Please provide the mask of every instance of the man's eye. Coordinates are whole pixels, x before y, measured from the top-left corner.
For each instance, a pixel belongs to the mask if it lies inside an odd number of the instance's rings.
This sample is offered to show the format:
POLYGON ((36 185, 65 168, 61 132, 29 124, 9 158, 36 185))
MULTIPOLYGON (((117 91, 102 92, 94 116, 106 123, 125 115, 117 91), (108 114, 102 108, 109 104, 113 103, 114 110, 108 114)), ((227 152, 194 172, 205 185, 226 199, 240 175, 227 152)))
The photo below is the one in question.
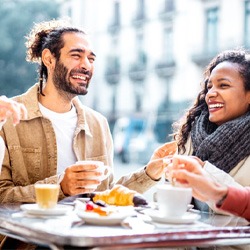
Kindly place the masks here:
POLYGON ((89 58, 89 60, 90 62, 94 62, 95 60, 95 58, 91 58, 93 57, 89 58))
POLYGON ((78 54, 72 54, 73 57, 79 58, 81 56, 78 54))

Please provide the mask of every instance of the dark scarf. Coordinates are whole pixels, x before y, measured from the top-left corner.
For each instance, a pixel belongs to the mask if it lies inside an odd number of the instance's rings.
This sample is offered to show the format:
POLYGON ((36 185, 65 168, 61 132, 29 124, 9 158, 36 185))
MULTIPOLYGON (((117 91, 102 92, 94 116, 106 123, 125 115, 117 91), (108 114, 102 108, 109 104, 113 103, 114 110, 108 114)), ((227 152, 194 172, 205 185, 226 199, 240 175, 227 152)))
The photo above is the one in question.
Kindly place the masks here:
MULTIPOLYGON (((209 121, 208 116, 209 116, 208 111, 204 111, 195 121, 192 128, 191 133, 191 138, 193 146, 194 151, 193 155, 197 156, 204 161, 207 160, 214 165, 227 173, 229 173, 239 162, 245 158, 250 155, 250 112, 236 119, 227 122, 219 126, 214 124, 209 121)), ((198 200, 193 198, 194 208, 204 211, 208 212, 209 208, 207 204, 198 200)))
POLYGON ((203 161, 207 160, 214 165, 228 173, 243 159, 250 155, 250 112, 248 112, 244 115, 240 117, 233 120, 227 122, 219 126, 217 126, 209 121, 208 116, 208 111, 204 111, 195 121, 192 128, 191 133, 191 138, 193 146, 194 151, 194 155, 198 157, 203 161))

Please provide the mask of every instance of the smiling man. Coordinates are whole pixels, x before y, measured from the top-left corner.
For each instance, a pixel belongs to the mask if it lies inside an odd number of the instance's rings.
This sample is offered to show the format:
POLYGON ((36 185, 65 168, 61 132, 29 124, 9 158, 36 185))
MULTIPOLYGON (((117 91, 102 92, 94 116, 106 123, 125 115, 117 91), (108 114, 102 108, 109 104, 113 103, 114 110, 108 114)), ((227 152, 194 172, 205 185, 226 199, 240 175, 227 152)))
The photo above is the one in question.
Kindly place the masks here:
POLYGON ((1 133, 7 147, 2 168, 2 174, 0 178, 0 202, 4 203, 27 202, 35 202, 34 184, 38 182, 45 183, 53 183, 60 182, 61 188, 59 199, 72 195, 94 191, 94 186, 102 190, 109 188, 113 181, 113 175, 102 182, 92 177, 100 175, 95 166, 91 165, 83 167, 75 164, 79 160, 99 160, 112 168, 113 162, 113 146, 108 123, 105 117, 93 110, 81 104, 77 95, 87 95, 94 68, 95 55, 92 50, 87 35, 81 30, 58 20, 36 24, 27 38, 27 61, 39 63, 39 84, 35 84, 24 94, 13 99, 24 104, 28 111, 28 117, 22 120, 18 126, 13 126, 8 120, 1 133))
MULTIPOLYGON (((83 105, 78 99, 78 95, 86 95, 94 70, 95 55, 92 49, 87 35, 81 30, 57 20, 36 24, 27 38, 27 60, 39 64, 39 82, 22 95, 13 99, 24 104, 28 112, 28 118, 22 119, 16 127, 8 120, 0 133, 5 140, 6 150, 0 178, 0 203, 35 202, 34 183, 55 183, 59 182, 61 187, 59 199, 78 194, 92 192, 96 190, 102 191, 113 187, 113 143, 107 119, 99 113, 83 105), (82 160, 90 160, 101 161, 111 168, 111 173, 104 181, 94 177, 101 175, 96 165, 80 165, 75 163, 82 160)), ((122 177, 117 183, 121 184, 140 193, 144 192, 157 183, 163 172, 161 159, 129 175, 122 177)))

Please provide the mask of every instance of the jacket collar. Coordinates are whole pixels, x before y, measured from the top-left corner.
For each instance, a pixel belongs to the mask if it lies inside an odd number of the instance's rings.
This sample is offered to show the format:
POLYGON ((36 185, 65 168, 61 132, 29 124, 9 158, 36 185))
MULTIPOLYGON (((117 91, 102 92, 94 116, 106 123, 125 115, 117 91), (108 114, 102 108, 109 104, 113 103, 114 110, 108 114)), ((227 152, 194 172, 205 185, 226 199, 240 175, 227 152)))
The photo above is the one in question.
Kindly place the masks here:
MULTIPOLYGON (((28 112, 28 114, 27 119, 22 119, 25 120, 31 120, 39 117, 43 117, 38 105, 39 85, 40 84, 36 84, 29 88, 26 93, 23 94, 18 98, 20 102, 22 102, 25 106, 28 112)), ((86 117, 85 112, 85 108, 86 108, 80 101, 78 97, 75 97, 72 101, 72 102, 76 109, 78 117, 78 125, 76 130, 77 133, 84 129, 86 134, 92 137, 92 134, 89 127, 86 117)))

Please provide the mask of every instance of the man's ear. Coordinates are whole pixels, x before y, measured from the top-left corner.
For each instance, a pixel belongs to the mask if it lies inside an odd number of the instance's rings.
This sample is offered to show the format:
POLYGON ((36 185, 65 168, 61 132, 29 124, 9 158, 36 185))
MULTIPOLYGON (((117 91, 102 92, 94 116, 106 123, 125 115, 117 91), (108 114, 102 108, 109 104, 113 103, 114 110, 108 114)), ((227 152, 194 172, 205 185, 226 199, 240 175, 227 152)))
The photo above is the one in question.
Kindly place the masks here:
POLYGON ((49 49, 44 49, 42 52, 42 61, 47 68, 48 72, 54 69, 55 62, 55 58, 49 49))

